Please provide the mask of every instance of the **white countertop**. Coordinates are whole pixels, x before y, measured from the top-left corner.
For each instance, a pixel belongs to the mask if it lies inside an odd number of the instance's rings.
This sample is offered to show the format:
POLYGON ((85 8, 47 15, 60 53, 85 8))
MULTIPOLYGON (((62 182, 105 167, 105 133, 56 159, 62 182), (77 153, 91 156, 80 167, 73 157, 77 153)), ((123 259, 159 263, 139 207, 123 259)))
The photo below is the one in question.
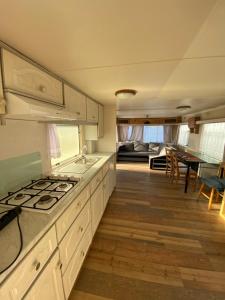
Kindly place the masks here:
MULTIPOLYGON (((0 275, 0 284, 3 282, 24 257, 35 245, 51 227, 61 215, 64 211, 75 199, 84 188, 88 185, 91 180, 99 170, 105 163, 114 153, 95 153, 90 155, 90 157, 96 156, 102 158, 97 162, 87 171, 83 174, 75 174, 68 173, 68 175, 72 175, 76 177, 82 177, 82 179, 78 185, 73 192, 73 193, 63 199, 63 201, 58 204, 53 211, 49 214, 39 212, 23 210, 20 216, 20 222, 21 228, 23 235, 23 247, 22 251, 20 255, 16 261, 10 268, 0 275)), ((4 269, 15 257, 19 249, 20 244, 19 239, 19 233, 16 219, 15 219, 0 232, 0 270, 4 269)), ((5 210, 6 208, 0 207, 0 212, 5 210)), ((54 171, 57 173, 57 170, 54 171)))

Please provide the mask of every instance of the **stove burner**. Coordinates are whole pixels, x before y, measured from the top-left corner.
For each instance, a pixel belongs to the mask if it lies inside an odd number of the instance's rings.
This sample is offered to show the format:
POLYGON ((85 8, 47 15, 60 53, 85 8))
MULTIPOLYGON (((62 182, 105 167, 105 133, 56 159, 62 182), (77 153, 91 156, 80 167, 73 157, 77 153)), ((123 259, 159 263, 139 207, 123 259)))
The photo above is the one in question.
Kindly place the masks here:
POLYGON ((20 193, 16 195, 14 199, 17 200, 21 200, 26 196, 24 194, 20 193))
POLYGON ((68 186, 66 183, 62 183, 57 187, 64 189, 68 186))
POLYGON ((34 185, 38 186, 42 186, 45 185, 46 182, 42 180, 43 181, 39 181, 34 185))
POLYGON ((38 204, 43 204, 51 202, 53 200, 52 196, 48 195, 45 195, 41 197, 40 198, 38 202, 38 204))

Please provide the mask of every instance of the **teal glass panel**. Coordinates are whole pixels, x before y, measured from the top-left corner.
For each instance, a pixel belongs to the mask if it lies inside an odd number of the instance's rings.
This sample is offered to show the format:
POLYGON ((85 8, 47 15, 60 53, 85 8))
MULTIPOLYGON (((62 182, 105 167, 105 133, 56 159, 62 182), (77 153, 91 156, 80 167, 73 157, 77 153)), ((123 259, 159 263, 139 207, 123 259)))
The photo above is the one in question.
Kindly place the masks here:
POLYGON ((10 191, 14 191, 19 188, 20 188, 24 185, 28 184, 30 180, 35 179, 40 177, 42 173, 41 157, 39 152, 29 154, 4 160, 0 160, 0 196, 5 194, 10 191))

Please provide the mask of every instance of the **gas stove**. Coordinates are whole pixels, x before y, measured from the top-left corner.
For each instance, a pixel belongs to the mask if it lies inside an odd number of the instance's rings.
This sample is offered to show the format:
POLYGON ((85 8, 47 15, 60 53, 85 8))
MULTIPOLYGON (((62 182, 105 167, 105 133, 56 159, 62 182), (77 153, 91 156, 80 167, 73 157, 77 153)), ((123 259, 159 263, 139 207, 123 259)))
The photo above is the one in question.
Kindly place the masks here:
POLYGON ((13 207, 18 206, 25 209, 32 210, 36 210, 42 212, 50 213, 55 206, 60 202, 62 202, 64 197, 69 194, 72 190, 79 182, 80 178, 70 177, 64 177, 49 176, 51 177, 42 178, 37 180, 33 180, 31 183, 15 192, 9 192, 7 197, 0 199, 0 204, 2 204, 13 207))

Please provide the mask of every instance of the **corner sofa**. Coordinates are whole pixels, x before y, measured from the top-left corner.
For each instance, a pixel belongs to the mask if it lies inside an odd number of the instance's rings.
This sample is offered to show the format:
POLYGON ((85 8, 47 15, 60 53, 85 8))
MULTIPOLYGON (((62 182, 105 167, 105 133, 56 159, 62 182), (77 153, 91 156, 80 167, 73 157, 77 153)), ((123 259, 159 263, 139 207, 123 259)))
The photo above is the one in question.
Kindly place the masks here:
POLYGON ((149 162, 152 156, 153 157, 161 156, 165 151, 165 145, 162 143, 145 143, 137 141, 133 141, 135 142, 124 142, 118 143, 117 157, 117 161, 145 162, 149 162))

